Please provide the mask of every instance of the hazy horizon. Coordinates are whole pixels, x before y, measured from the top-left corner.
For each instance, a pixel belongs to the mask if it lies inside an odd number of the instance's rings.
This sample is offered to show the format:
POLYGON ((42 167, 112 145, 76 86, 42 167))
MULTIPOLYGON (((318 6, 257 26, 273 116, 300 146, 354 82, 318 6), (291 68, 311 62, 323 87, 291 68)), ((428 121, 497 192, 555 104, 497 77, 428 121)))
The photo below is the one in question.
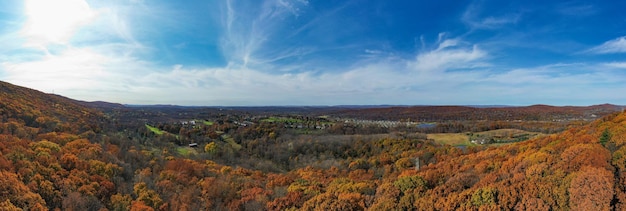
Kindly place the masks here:
POLYGON ((317 2, 304 0, 224 1, 191 1, 185 4, 167 1, 119 0, 110 1, 76 0, 41 1, 0 1, 0 20, 5 27, 0 30, 0 80, 50 93, 85 101, 102 101, 125 104, 144 105, 166 104, 187 106, 376 105, 504 105, 521 106, 538 104, 584 106, 603 104, 626 105, 626 71, 626 15, 621 11, 626 2, 570 2, 552 1, 530 2, 470 1, 401 1, 317 2))

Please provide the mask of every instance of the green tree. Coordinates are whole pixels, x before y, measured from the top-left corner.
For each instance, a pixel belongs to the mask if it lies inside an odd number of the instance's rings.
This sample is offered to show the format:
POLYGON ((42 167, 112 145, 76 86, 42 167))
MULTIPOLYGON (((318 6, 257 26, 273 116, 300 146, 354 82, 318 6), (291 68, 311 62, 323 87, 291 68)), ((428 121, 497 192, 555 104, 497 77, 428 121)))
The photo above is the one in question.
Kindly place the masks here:
POLYGON ((480 188, 473 193, 471 197, 471 201, 472 205, 479 206, 484 205, 493 204, 497 203, 497 190, 496 190, 492 188, 480 188))
POLYGON ((413 189, 419 189, 423 191, 427 189, 427 182, 420 176, 415 175, 413 176, 408 176, 397 178, 399 179, 394 182, 393 181, 393 185, 401 191, 406 192, 413 189))
POLYGON ((600 137, 600 145, 601 143, 604 147, 606 144, 606 143, 610 141, 612 136, 612 135, 608 129, 608 128, 604 130, 600 137))

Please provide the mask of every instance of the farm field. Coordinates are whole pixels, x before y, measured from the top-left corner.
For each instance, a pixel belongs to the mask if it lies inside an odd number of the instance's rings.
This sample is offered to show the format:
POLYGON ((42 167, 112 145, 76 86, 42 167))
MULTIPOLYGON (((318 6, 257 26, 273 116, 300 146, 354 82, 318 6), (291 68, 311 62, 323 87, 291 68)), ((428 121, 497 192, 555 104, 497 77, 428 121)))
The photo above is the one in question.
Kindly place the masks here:
POLYGON ((454 146, 473 146, 481 144, 481 141, 484 140, 488 140, 489 142, 482 143, 486 145, 499 145, 523 141, 547 135, 546 134, 516 129, 498 129, 488 131, 473 133, 442 133, 428 134, 427 138, 433 140, 438 143, 442 144, 446 144, 454 146))
POLYGON ((441 144, 445 144, 455 146, 473 146, 477 144, 474 144, 469 141, 469 137, 467 134, 463 133, 437 133, 435 134, 427 134, 427 138, 430 139, 434 140, 436 142, 441 144))

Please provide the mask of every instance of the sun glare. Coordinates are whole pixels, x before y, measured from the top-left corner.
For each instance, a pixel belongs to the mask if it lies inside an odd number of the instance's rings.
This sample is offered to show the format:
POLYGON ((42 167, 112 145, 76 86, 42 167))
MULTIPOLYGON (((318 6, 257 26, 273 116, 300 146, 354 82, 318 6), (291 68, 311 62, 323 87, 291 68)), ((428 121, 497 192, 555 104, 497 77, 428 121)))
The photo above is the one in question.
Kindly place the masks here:
POLYGON ((28 36, 30 44, 40 44, 44 45, 50 43, 57 43, 64 44, 70 39, 76 28, 89 22, 95 15, 87 3, 83 0, 57 0, 53 1, 47 0, 27 0, 25 3, 25 13, 27 17, 27 22, 23 31, 28 36))

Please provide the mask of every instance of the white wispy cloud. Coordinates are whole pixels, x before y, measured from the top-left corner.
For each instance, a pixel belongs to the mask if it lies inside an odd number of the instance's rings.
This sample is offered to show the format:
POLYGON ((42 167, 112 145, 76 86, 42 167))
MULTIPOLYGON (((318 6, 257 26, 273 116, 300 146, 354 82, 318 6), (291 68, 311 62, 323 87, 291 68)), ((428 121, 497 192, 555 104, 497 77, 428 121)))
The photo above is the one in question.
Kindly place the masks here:
MULTIPOLYGON (((439 45, 437 49, 437 50, 441 50, 449 47, 453 47, 459 45, 460 40, 458 39, 445 39, 447 40, 442 40, 439 45)), ((441 35, 440 38, 441 40, 441 35)))
POLYGON ((622 36, 612 40, 607 41, 604 43, 600 45, 587 50, 586 53, 600 54, 619 53, 626 53, 626 36, 622 36))
POLYGON ((513 15, 508 15, 497 17, 487 17, 483 19, 474 26, 476 26, 482 28, 494 28, 503 25, 507 24, 516 23, 520 20, 520 15, 516 14, 511 14, 513 15))
POLYGON ((605 63, 602 65, 613 68, 626 69, 626 62, 608 62, 610 63, 605 63))
POLYGON ((297 35, 303 32, 311 29, 312 27, 322 25, 338 13, 343 10, 351 4, 351 2, 345 2, 344 4, 334 8, 328 11, 321 14, 317 14, 314 18, 310 20, 306 23, 291 31, 287 37, 292 37, 297 35))
POLYGON ((562 14, 565 15, 573 17, 584 17, 592 15, 597 13, 599 11, 598 10, 594 5, 590 4, 576 4, 572 2, 568 2, 562 4, 558 6, 557 11, 562 14))
POLYGON ((462 68, 468 69, 470 68, 483 67, 488 66, 485 60, 488 54, 476 45, 469 45, 465 44, 461 46, 461 41, 457 39, 447 39, 441 41, 438 47, 434 50, 418 54, 415 61, 409 62, 410 69, 421 71, 439 71, 462 68))
POLYGON ((514 24, 520 21, 521 17, 521 14, 508 14, 497 16, 492 16, 482 17, 482 9, 480 5, 476 3, 472 3, 466 10, 461 17, 461 21, 471 27, 471 29, 496 29, 504 26, 510 24, 514 24))
MULTIPOLYGON (((1 67, 4 72, 4 80, 20 85, 38 89, 45 92, 52 92, 65 94, 79 99, 96 100, 103 91, 108 93, 125 91, 126 84, 131 82, 131 75, 126 74, 126 71, 131 71, 134 67, 138 67, 141 63, 136 61, 125 61, 118 58, 107 57, 85 49, 75 50, 68 50, 59 55, 48 55, 40 60, 24 62, 2 62, 1 67)), ((107 99, 112 95, 106 95, 107 99)), ((114 96, 111 100, 116 100, 114 96)))
POLYGON ((231 65, 241 65, 245 67, 249 65, 257 65, 299 55, 309 51, 298 49, 286 49, 269 54, 268 53, 272 51, 264 51, 260 53, 261 50, 267 48, 268 41, 279 39, 278 31, 285 23, 285 19, 295 18, 301 13, 300 8, 308 5, 308 1, 282 0, 274 0, 264 1, 260 6, 259 10, 251 10, 259 12, 250 13, 250 9, 239 5, 231 0, 226 1, 223 21, 224 29, 224 35, 222 39, 221 46, 223 53, 231 65))
MULTIPOLYGON (((470 71, 448 71, 456 68, 473 67, 475 62, 487 62, 486 52, 468 44, 468 46, 454 46, 417 53, 415 61, 379 60, 372 62, 364 62, 340 71, 287 73, 273 73, 263 69, 237 67, 191 68, 180 65, 169 67, 159 67, 149 62, 138 59, 107 54, 87 49, 71 49, 59 55, 47 57, 39 61, 21 62, 3 62, 1 68, 5 70, 7 81, 84 100, 102 100, 136 104, 175 103, 187 105, 306 105, 351 104, 358 102, 366 104, 396 103, 427 104, 434 102, 445 104, 458 104, 458 98, 468 103, 484 104, 497 103, 503 100, 512 104, 529 100, 540 103, 554 103, 558 97, 573 92, 599 101, 616 98, 604 92, 626 91, 617 84, 626 83, 626 77, 617 71, 603 70, 603 65, 581 64, 558 64, 527 68, 493 70, 489 68, 477 68, 470 71), (442 71, 415 71, 415 66, 438 67, 442 71), (445 57, 448 62, 434 61, 433 65, 419 64, 435 57, 445 57), (585 72, 567 72, 567 70, 590 69, 585 72), (492 96, 494 101, 484 101, 484 95, 492 96), (414 61, 416 66, 402 65, 414 61), (602 83, 608 86, 595 86, 602 83), (575 88, 570 84, 578 84, 575 88)), ((622 64, 610 64, 620 69, 622 64)))
POLYGON ((214 68, 187 68, 181 65, 167 68, 159 67, 147 61, 114 53, 85 48, 64 49, 59 55, 49 55, 40 60, 20 62, 5 62, 0 66, 4 73, 5 80, 21 85, 35 88, 48 92, 53 92, 82 100, 103 100, 126 103, 166 103, 177 102, 188 105, 231 105, 254 104, 258 105, 279 104, 350 104, 358 101, 366 103, 382 103, 387 100, 399 102, 407 96, 400 91, 423 86, 433 86, 439 83, 458 84, 457 79, 468 80, 475 77, 462 76, 450 77, 437 73, 433 74, 414 74, 401 63, 395 61, 365 62, 346 69, 320 73, 308 71, 297 73, 273 73, 264 69, 260 69, 230 66, 214 68), (98 92, 103 95, 93 95, 98 92))

